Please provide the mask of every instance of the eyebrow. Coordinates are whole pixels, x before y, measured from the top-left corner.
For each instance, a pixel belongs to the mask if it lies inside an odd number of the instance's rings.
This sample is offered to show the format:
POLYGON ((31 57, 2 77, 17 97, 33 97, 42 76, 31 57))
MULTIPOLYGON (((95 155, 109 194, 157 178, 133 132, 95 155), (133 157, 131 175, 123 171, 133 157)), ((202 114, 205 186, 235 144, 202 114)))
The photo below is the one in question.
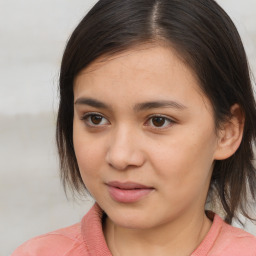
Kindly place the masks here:
MULTIPOLYGON (((178 102, 174 101, 161 100, 159 101, 152 101, 141 103, 136 104, 134 107, 134 111, 137 112, 153 109, 158 108, 173 108, 179 110, 183 110, 187 108, 186 106, 178 102)), ((75 104, 82 105, 86 105, 91 106, 96 108, 107 109, 111 109, 113 108, 109 105, 95 99, 91 98, 87 98, 81 97, 83 98, 78 98, 75 102, 75 104)))
POLYGON ((187 108, 186 106, 182 104, 175 101, 172 101, 162 100, 160 101, 153 101, 142 103, 136 104, 134 108, 137 112, 145 110, 153 109, 158 108, 173 108, 179 110, 183 110, 187 108))
POLYGON ((78 98, 75 102, 75 104, 82 105, 87 105, 97 108, 108 109, 112 108, 110 106, 102 102, 95 99, 89 98, 78 98))

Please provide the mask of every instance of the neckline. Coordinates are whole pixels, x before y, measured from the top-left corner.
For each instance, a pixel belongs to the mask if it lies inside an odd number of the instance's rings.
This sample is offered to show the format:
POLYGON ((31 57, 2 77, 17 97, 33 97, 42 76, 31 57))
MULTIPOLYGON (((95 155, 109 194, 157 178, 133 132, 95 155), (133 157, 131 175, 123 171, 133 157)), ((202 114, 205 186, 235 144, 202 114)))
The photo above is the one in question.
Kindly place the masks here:
MULTIPOLYGON (((96 202, 85 216, 84 216, 82 220, 81 231, 83 239, 83 242, 86 247, 91 255, 98 256, 112 256, 112 255, 106 243, 102 227, 102 220, 104 212, 96 202)), ((221 229, 222 223, 223 225, 223 220, 216 214, 212 212, 207 212, 207 216, 213 221, 210 229, 203 240, 200 244, 194 251, 190 256, 199 256, 206 255, 210 251, 214 244, 215 240, 216 240, 221 229)))

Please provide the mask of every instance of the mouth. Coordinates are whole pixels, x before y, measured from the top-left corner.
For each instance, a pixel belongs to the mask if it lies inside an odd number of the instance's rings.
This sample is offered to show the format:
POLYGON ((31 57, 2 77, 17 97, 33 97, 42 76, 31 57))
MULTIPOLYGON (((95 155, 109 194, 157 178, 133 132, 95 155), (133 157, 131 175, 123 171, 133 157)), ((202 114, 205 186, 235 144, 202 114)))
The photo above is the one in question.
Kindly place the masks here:
POLYGON ((126 182, 124 183, 116 181, 112 181, 107 183, 108 189, 110 195, 113 200, 122 203, 131 203, 136 202, 141 200, 155 190, 153 187, 146 186, 138 183, 130 182, 126 182))

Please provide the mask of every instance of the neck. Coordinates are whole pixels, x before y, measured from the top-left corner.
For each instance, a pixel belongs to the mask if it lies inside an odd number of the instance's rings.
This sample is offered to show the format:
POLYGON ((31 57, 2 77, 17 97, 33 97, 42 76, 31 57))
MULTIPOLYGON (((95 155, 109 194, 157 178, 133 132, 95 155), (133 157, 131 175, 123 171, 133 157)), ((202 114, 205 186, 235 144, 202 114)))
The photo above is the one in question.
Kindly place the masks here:
POLYGON ((135 256, 140 255, 140 256, 145 255, 149 256, 154 255, 159 255, 188 256, 196 249, 205 237, 211 226, 211 222, 207 217, 203 211, 201 214, 195 214, 192 216, 185 216, 178 218, 174 221, 162 224, 156 227, 153 227, 149 229, 129 229, 118 226, 108 218, 106 219, 104 230, 107 243, 111 251, 113 256, 122 256, 131 255, 135 256))

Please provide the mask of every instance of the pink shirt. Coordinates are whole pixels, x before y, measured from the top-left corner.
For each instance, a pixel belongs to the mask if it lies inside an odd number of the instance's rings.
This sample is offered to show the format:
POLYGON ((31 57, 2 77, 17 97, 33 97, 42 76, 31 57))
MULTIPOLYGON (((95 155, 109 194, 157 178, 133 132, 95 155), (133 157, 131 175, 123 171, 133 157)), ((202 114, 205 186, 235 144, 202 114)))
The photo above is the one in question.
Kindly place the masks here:
MULTIPOLYGON (((96 203, 87 214, 83 218, 81 222, 72 226, 65 228, 39 236, 28 241, 16 249, 12 256, 93 256, 111 256, 111 253, 108 248, 103 234, 101 221, 103 212, 96 203)), ((256 256, 256 237, 240 229, 231 226, 225 223, 216 213, 214 216, 213 223, 210 230, 200 245, 191 255, 192 256, 256 256)))

